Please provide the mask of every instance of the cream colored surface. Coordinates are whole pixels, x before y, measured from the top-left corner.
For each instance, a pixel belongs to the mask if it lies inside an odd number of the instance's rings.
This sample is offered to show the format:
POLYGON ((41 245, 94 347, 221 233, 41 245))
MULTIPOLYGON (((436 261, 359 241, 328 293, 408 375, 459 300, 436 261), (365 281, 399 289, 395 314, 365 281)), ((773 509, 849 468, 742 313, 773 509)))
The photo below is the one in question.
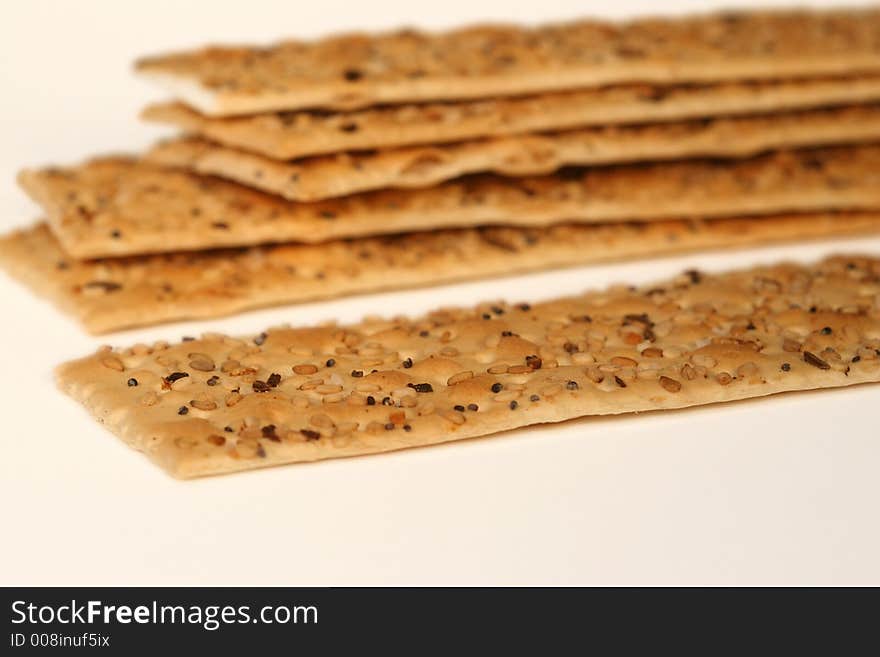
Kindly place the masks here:
MULTIPOLYGON (((501 295, 498 280, 256 312, 232 318, 135 331, 95 339, 6 277, 0 276, 5 321, 0 325, 6 373, 0 381, 4 425, 0 471, 1 508, 0 584, 558 584, 637 583, 645 584, 880 583, 880 533, 875 519, 880 455, 876 415, 880 392, 867 386, 691 410, 575 422, 514 432, 502 437, 368 458, 347 460, 186 483, 175 482, 96 425, 77 404, 54 391, 51 367, 108 342, 123 346, 140 340, 169 339, 210 329, 244 334, 281 321, 308 325, 331 317, 356 322, 363 315, 401 306, 416 314, 439 304, 466 304, 501 295), (285 546, 285 559, 229 560, 257 545, 285 546)), ((130 79, 125 61, 146 51, 191 45, 195 39, 256 40, 281 36, 281 23, 303 37, 338 28, 391 26, 397 24, 444 25, 476 18, 548 19, 602 11, 608 4, 470 3, 323 2, 315 5, 252 1, 247 7, 205 2, 34 2, 15 6, 15 20, 0 22, 0 74, 6 94, 0 110, 0 206, 6 227, 27 225, 38 213, 11 182, 20 166, 81 159, 93 152, 136 149, 148 145, 159 133, 138 125, 135 116, 145 102, 162 98, 130 79), (66 52, 62 62, 47 42, 66 52)), ((503 285, 517 298, 547 298, 623 280, 646 282, 692 265, 717 270, 788 258, 806 261, 839 250, 880 252, 878 238, 720 254, 716 253, 506 278, 503 285)), ((649 11, 655 4, 620 1, 615 11, 649 11)), ((706 2, 688 2, 675 7, 705 8, 706 2)))

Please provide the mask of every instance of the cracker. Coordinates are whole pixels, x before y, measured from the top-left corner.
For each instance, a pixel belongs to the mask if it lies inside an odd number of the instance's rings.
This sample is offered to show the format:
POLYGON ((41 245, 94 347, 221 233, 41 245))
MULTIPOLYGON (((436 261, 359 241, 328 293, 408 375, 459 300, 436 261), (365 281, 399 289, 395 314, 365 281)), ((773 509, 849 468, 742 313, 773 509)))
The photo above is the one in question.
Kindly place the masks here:
POLYGON ((479 26, 432 34, 409 30, 376 35, 350 34, 309 42, 289 41, 266 47, 213 47, 146 58, 137 62, 137 71, 167 87, 180 99, 208 114, 227 115, 309 107, 350 108, 387 103, 439 99, 485 98, 633 82, 679 83, 850 74, 880 70, 880 11, 871 8, 814 12, 800 10, 723 13, 669 19, 651 18, 619 23, 586 20, 528 28, 509 25, 479 26))
POLYGON ((568 165, 590 166, 699 157, 743 157, 779 148, 852 143, 880 140, 880 105, 802 111, 769 116, 711 119, 666 124, 597 127, 539 135, 523 135, 443 145, 419 146, 360 154, 345 153, 286 162, 218 145, 200 138, 181 138, 162 142, 145 155, 148 161, 234 180, 297 201, 313 201, 383 188, 421 188, 467 174, 487 171, 514 176, 546 174, 568 165))
POLYGON ((525 426, 586 416, 678 408, 765 396, 770 394, 880 381, 880 258, 841 256, 810 266, 783 264, 713 275, 690 271, 670 281, 634 288, 621 287, 535 304, 484 303, 472 308, 439 310, 419 318, 372 319, 355 325, 271 329, 258 335, 240 339, 214 334, 172 345, 165 342, 116 350, 106 347, 91 356, 59 366, 57 383, 113 432, 176 477, 195 477, 288 463, 367 454, 482 436, 525 426))
POLYGON ((375 107, 358 111, 332 113, 305 111, 220 118, 205 116, 177 102, 148 106, 141 114, 145 120, 173 125, 223 144, 285 160, 338 152, 451 142, 489 137, 562 130, 586 126, 628 123, 651 123, 716 116, 768 113, 880 101, 880 76, 860 76, 840 78, 733 82, 710 85, 684 85, 665 88, 647 85, 633 85, 464 102, 375 107))
POLYGON ((330 242, 316 245, 297 244, 84 261, 69 258, 44 223, 0 237, 0 266, 73 317, 94 334, 149 324, 226 315, 253 308, 385 290, 441 284, 469 279, 616 260, 659 256, 701 249, 735 248, 754 244, 880 233, 880 212, 804 214, 706 220, 671 220, 646 223, 563 224, 541 229, 508 227, 458 229, 330 242))
POLYGON ((547 225, 569 221, 594 222, 767 214, 814 210, 880 208, 880 145, 781 152, 742 161, 699 161, 569 170, 542 177, 505 178, 488 175, 461 179, 420 190, 384 190, 310 203, 295 203, 230 182, 117 158, 98 159, 77 167, 24 171, 18 178, 25 189, 45 209, 50 225, 65 249, 74 257, 99 257, 291 241, 317 242, 331 239, 473 225, 547 225))

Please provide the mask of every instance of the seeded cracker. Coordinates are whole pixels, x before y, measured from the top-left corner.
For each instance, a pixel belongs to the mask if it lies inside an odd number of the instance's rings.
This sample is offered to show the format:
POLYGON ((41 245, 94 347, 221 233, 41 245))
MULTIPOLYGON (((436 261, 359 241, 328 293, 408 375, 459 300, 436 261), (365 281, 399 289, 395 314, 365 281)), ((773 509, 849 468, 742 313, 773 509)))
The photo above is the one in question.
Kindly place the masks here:
POLYGON ((690 271, 671 281, 635 288, 622 287, 538 304, 485 303, 474 308, 439 310, 417 319, 372 320, 346 327, 278 328, 241 340, 216 334, 177 344, 140 345, 121 350, 102 349, 92 356, 59 366, 56 376, 62 389, 79 401, 108 428, 177 477, 192 477, 294 462, 373 453, 485 435, 537 423, 556 422, 580 416, 678 408, 792 391, 880 381, 880 258, 836 257, 810 267, 783 264, 712 276, 690 271))
POLYGON ((250 248, 83 261, 74 260, 65 254, 44 223, 0 238, 0 266, 80 321, 89 332, 100 333, 152 323, 221 316, 252 308, 384 290, 439 284, 461 280, 621 259, 657 256, 699 249, 726 248, 782 241, 875 233, 880 233, 880 213, 820 213, 748 218, 583 225, 563 224, 545 228, 494 227, 437 231, 307 245, 292 244, 250 248))
POLYGON ((18 177, 23 187, 46 211, 49 224, 67 252, 77 259, 165 251, 172 245, 179 251, 286 241, 316 242, 339 238, 486 224, 548 225, 572 220, 587 223, 679 217, 712 217, 838 209, 880 209, 880 145, 869 145, 777 153, 742 161, 699 161, 569 170, 542 177, 506 178, 488 175, 470 177, 419 190, 383 190, 311 203, 295 203, 236 184, 120 158, 96 159, 79 167, 27 170, 18 177))
POLYGON ((647 18, 622 24, 587 20, 530 28, 510 26, 481 26, 434 34, 406 30, 378 35, 350 34, 309 42, 290 41, 268 47, 215 47, 148 58, 138 62, 137 71, 165 86, 180 99, 207 114, 224 115, 310 107, 347 108, 421 100, 478 98, 532 93, 633 82, 713 82, 735 79, 760 79, 861 73, 880 70, 880 11, 873 8, 815 12, 795 10, 714 14, 674 19, 647 18))
POLYGON ((773 149, 864 142, 880 139, 880 105, 806 111, 768 116, 713 119, 650 125, 597 127, 539 135, 523 135, 445 145, 419 146, 360 154, 339 153, 287 163, 195 138, 178 138, 161 143, 147 153, 146 159, 160 165, 181 167, 197 173, 215 175, 298 201, 312 201, 382 188, 420 188, 467 174, 487 171, 514 176, 547 174, 567 165, 602 165, 657 160, 670 160, 705 156, 720 157, 745 157, 773 149))
POLYGON ((838 78, 733 82, 710 85, 659 87, 644 84, 475 101, 375 107, 357 111, 332 113, 304 111, 217 118, 202 115, 178 102, 147 106, 141 116, 146 120, 169 124, 226 145, 285 160, 329 153, 449 142, 622 123, 652 123, 718 116, 769 113, 880 101, 880 76, 859 76, 838 78))

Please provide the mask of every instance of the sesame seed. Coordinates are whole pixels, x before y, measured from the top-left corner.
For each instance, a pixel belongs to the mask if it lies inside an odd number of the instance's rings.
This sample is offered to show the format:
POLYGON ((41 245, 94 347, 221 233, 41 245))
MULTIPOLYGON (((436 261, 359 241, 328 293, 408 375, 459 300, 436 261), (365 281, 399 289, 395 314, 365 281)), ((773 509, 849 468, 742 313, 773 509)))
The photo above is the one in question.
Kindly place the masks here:
POLYGON ((820 358, 814 354, 808 351, 803 351, 803 357, 804 361, 813 366, 823 370, 827 370, 830 369, 830 365, 824 360, 820 358))

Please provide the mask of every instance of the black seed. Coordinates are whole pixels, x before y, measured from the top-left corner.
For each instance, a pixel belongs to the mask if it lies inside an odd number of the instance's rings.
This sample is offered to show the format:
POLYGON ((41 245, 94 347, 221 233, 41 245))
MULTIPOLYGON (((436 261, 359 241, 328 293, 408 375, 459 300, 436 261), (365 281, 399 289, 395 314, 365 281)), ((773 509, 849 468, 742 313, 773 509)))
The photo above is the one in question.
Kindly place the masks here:
POLYGON ((852 364, 853 363, 860 362, 861 358, 858 354, 851 359, 852 364))
POLYGON ((497 306, 493 306, 492 308, 491 306, 491 311, 497 315, 501 315, 505 312, 503 308, 497 306))
POLYGON ((478 405, 474 403, 470 403, 472 404, 468 404, 467 409, 470 411, 478 411, 479 409, 478 405))
POLYGON ((570 354, 575 353, 579 351, 579 347, 577 345, 570 342, 566 342, 563 347, 566 352, 570 354))
POLYGON ((535 355, 530 355, 525 358, 525 364, 533 370, 541 369, 542 365, 542 359, 535 355))
POLYGON ((308 429, 301 429, 300 432, 307 440, 318 440, 321 434, 316 431, 308 429))
POLYGON ((363 77, 363 73, 356 69, 346 69, 343 74, 345 80, 350 82, 354 82, 359 80, 363 77))
POLYGON ((252 388, 254 392, 261 393, 267 392, 272 389, 265 381, 257 380, 252 383, 252 388))
POLYGON ((336 363, 335 359, 330 358, 325 362, 325 366, 329 368, 330 367, 334 367, 336 363))
POLYGON ((188 342, 193 341, 196 339, 192 336, 183 336, 182 339, 183 342, 188 342))
POLYGON ((121 236, 121 232, 118 230, 113 230, 110 234, 112 238, 117 239, 121 236))
POLYGON ((418 383, 414 384, 409 382, 408 386, 414 390, 419 393, 429 393, 433 392, 433 386, 429 383, 418 383))
POLYGON ((164 378, 167 383, 172 383, 179 379, 184 378, 189 376, 189 374, 184 372, 175 372, 164 378))
POLYGON ((566 388, 569 390, 577 390, 579 389, 579 385, 576 381, 570 380, 566 383, 566 388))
POLYGON ((382 401, 382 405, 387 406, 392 406, 393 404, 393 400, 392 402, 391 398, 386 396, 387 397, 383 397, 382 401))
POLYGON ((616 376, 615 375, 614 379, 617 385, 622 388, 626 388, 628 386, 627 385, 620 377, 616 376))
POLYGON ((517 306, 520 311, 528 312, 531 308, 530 304, 526 303, 522 303, 517 306))
POLYGON ((127 381, 127 385, 130 387, 134 387, 138 386, 138 382, 137 379, 133 378, 129 378, 127 381))
POLYGON ((788 372, 789 370, 790 372, 791 367, 790 363, 784 362, 781 366, 782 371, 788 372))
POLYGON ((178 415, 184 415, 188 414, 188 408, 185 406, 180 406, 177 411, 178 415))
POLYGON ((276 442, 280 442, 280 438, 276 435, 276 425, 272 424, 261 427, 261 432, 263 437, 276 442))
POLYGON ((419 332, 420 337, 428 337, 429 333, 427 330, 423 330, 419 332))
POLYGON ((689 269, 685 273, 693 284, 699 284, 702 279, 700 272, 693 269, 689 269))
POLYGON ((339 129, 344 132, 354 132, 358 130, 358 125, 352 122, 348 122, 343 124, 339 126, 339 129))
POLYGON ((509 404, 509 408, 512 410, 515 410, 518 406, 518 404, 516 400, 512 400, 509 404))
POLYGON ((491 386, 491 391, 495 393, 501 392, 503 388, 502 384, 497 382, 491 386))
POLYGON ((462 405, 456 405, 452 408, 457 411, 460 412, 464 412, 465 411, 465 407, 462 405))
POLYGON ((272 387, 277 387, 280 383, 282 379, 281 375, 278 373, 272 373, 267 380, 267 384, 272 387))
POLYGON ((254 338, 253 341, 257 346, 261 346, 265 341, 268 335, 264 332, 254 338))
POLYGON ((405 368, 410 368, 414 365, 413 364, 412 358, 408 358, 402 362, 402 366, 405 368))
POLYGON ((493 317, 488 313, 483 313, 482 315, 482 319, 487 320, 489 320, 493 317))
POLYGON ((396 427, 395 426, 393 423, 389 422, 385 424, 384 427, 387 430, 392 430, 396 427))
POLYGON ((359 370, 352 370, 351 372, 351 376, 355 378, 359 378, 363 377, 364 373, 363 371, 359 370))
POLYGON ((530 396, 530 401, 535 402, 540 400, 540 399, 539 395, 535 394, 534 394, 530 396))
POLYGON ((754 323, 750 321, 746 327, 746 329, 752 331, 752 330, 756 330, 756 327, 754 323))
POLYGON ((208 386, 216 386, 219 381, 219 377, 215 375, 211 377, 210 377, 206 382, 208 386))
POLYGON ((371 406, 376 404, 376 399, 372 396, 368 396, 366 399, 366 403, 371 406))
POLYGON ((506 331, 502 331, 501 336, 504 337, 512 337, 516 335, 516 334, 509 330, 504 330, 506 331))
POLYGON ((408 432, 412 429, 411 425, 407 424, 405 424, 404 426, 403 424, 403 429, 408 432))
POLYGON ((821 333, 824 335, 828 335, 832 334, 832 328, 827 326, 821 329, 821 333))
POLYGON ((817 311, 817 307, 814 305, 809 308, 809 312, 812 313, 816 313, 817 311))
POLYGON ((225 432, 232 432, 235 430, 230 426, 225 426, 224 429, 225 432))

